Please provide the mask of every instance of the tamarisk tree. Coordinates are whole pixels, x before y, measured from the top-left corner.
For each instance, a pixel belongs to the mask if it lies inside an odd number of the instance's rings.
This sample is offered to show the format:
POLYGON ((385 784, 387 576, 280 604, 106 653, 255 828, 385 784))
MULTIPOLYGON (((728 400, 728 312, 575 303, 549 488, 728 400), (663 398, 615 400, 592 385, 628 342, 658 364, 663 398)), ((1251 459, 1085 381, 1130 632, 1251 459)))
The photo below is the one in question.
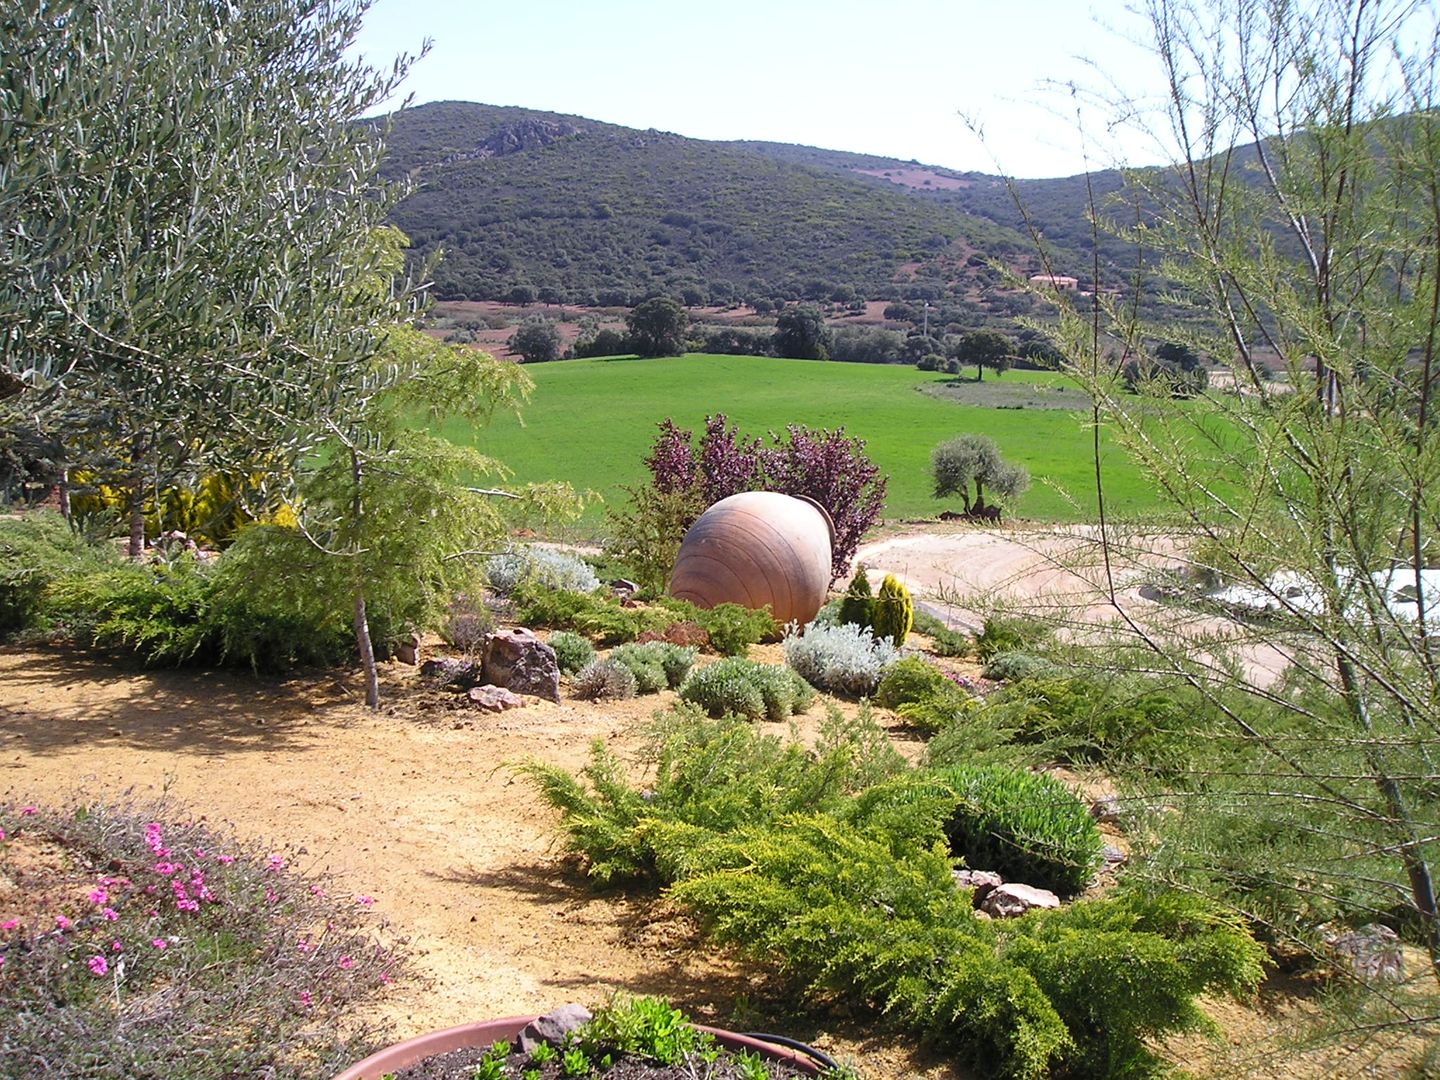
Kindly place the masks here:
MULTIPOLYGON (((1440 922, 1434 874, 1440 855, 1440 760, 1440 584, 1440 444, 1436 397, 1440 366, 1440 44, 1433 6, 1377 0, 1320 0, 1302 5, 1154 0, 1147 7, 1168 93, 1168 118, 1156 135, 1174 149, 1174 167, 1129 174, 1130 208, 1096 210, 1145 227, 1124 231, 1164 279, 1181 316, 1160 325, 1135 318, 1136 306, 1102 288, 1083 301, 1059 300, 1063 351, 1095 401, 1096 476, 1107 548, 1099 580, 1121 622, 1148 647, 1153 665, 1202 688, 1222 719, 1208 758, 1185 783, 1146 796, 1159 842, 1142 866, 1168 881, 1221 893, 1262 923, 1286 947, 1322 948, 1321 937, 1376 921, 1423 945, 1440 980, 1440 922), (1196 577, 1232 583, 1231 594, 1263 620, 1208 634, 1191 615, 1168 626, 1128 602, 1110 572, 1124 534, 1105 510, 1102 428, 1139 460, 1192 535, 1189 557, 1196 577), (1209 391, 1180 402, 1164 387, 1138 397, 1123 392, 1123 364, 1155 341, 1180 342, 1216 360, 1219 372, 1209 391), (1279 673, 1228 647, 1245 634, 1283 658, 1279 673)), ((1437 1020, 1381 989, 1368 997, 1389 1011, 1367 1029, 1433 1027, 1437 1020)))

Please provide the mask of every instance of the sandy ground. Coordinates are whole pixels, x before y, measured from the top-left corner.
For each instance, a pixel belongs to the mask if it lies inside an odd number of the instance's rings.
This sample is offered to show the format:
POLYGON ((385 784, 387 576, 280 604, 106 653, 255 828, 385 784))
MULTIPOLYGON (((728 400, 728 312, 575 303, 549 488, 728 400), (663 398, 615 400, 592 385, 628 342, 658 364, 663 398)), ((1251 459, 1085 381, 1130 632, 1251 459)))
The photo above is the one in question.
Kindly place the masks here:
MULTIPOLYGON (((664 995, 698 1018, 728 1026, 779 1031, 866 1062, 867 1077, 910 1076, 938 1080, 961 1075, 844 1016, 776 1014, 775 990, 703 945, 685 920, 657 911, 652 895, 598 894, 555 851, 552 813, 502 764, 532 757, 574 769, 584 763, 592 739, 605 739, 624 753, 636 745, 630 725, 673 699, 671 693, 603 707, 538 702, 496 717, 419 709, 413 691, 414 669, 384 665, 388 707, 373 715, 359 703, 359 675, 346 673, 273 682, 222 673, 142 672, 61 650, 0 650, 0 795, 16 803, 169 798, 182 808, 284 852, 302 867, 324 868, 338 876, 340 888, 375 897, 374 912, 408 942, 412 976, 397 982, 383 1006, 400 1035, 491 1017, 540 1012, 572 999, 594 1005, 616 989, 664 995)), ((801 722, 809 729, 823 713, 818 705, 801 722)))
POLYGON ((1138 632, 1185 635, 1204 654, 1207 639, 1232 641, 1252 680, 1261 686, 1273 683, 1286 666, 1286 656, 1261 633, 1228 620, 1202 617, 1159 601, 1153 585, 1184 568, 1183 550, 1173 535, 1160 532, 1113 534, 1107 552, 1095 527, 1049 528, 986 528, 956 523, 879 539, 860 547, 855 561, 867 567, 873 588, 884 573, 894 573, 920 601, 953 626, 973 632, 981 629, 986 612, 995 607, 1054 620, 1073 636, 1104 626, 1117 631, 1122 640, 1138 641, 1138 632))

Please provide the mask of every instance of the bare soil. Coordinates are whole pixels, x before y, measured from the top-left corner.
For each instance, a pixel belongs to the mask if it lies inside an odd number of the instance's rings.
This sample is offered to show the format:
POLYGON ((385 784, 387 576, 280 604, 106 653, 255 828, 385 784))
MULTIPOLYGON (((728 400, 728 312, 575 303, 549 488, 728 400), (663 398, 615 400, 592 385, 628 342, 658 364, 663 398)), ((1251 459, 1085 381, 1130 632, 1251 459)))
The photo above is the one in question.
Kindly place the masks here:
MULTIPOLYGON (((435 693, 422 690, 414 668, 382 664, 384 703, 378 714, 364 708, 359 673, 342 671, 271 682, 235 673, 146 671, 64 650, 0 649, 0 797, 15 804, 172 799, 179 813, 197 815, 273 847, 298 866, 329 870, 351 893, 369 895, 394 934, 408 941, 409 976, 397 981, 379 1007, 401 1037, 475 1020, 544 1012, 570 1000, 594 1007, 616 990, 662 995, 700 1021, 737 1029, 777 1031, 865 1064, 866 1076, 944 1079, 965 1075, 866 1023, 824 1012, 798 1012, 780 989, 706 946, 686 919, 656 906, 655 896, 596 892, 555 847, 554 816, 504 764, 532 757, 575 769, 585 762, 591 740, 602 739, 625 754, 638 744, 633 725, 674 700, 671 692, 606 705, 527 698, 527 707, 494 716, 442 707, 435 693)), ((823 705, 798 719, 802 735, 813 734, 823 705)), ((920 744, 897 730, 897 740, 914 757, 920 744)))

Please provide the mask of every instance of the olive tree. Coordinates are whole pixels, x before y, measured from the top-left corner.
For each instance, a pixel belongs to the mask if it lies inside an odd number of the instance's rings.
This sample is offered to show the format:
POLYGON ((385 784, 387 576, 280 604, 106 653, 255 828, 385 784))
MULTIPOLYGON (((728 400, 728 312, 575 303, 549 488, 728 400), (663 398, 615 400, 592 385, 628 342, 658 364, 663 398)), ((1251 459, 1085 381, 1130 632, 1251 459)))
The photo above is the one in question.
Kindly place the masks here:
POLYGON ((370 0, 258 0, 236 5, 197 0, 39 0, 7 9, 3 26, 7 62, 0 66, 0 365, 10 419, 52 430, 67 449, 67 466, 129 490, 133 551, 143 540, 140 521, 145 494, 195 469, 283 471, 310 451, 325 411, 384 382, 370 367, 385 330, 405 312, 406 287, 376 291, 360 285, 377 271, 380 255, 370 240, 397 194, 377 181, 378 127, 358 119, 394 92, 408 61, 379 72, 345 57, 370 0))
MULTIPOLYGON (((1140 866, 1169 883, 1223 893, 1286 944, 1320 949, 1322 936, 1368 922, 1385 922, 1425 947, 1433 974, 1440 980, 1440 923, 1434 874, 1439 852, 1440 651, 1437 647, 1440 475, 1436 396, 1440 367, 1440 98, 1435 11, 1428 5, 1370 0, 1319 0, 1300 6, 1237 0, 1151 0, 1147 7, 1168 95, 1168 116, 1157 133, 1174 149, 1174 167, 1130 173, 1128 208, 1097 206, 1098 216, 1144 224, 1122 233, 1141 245, 1179 312, 1173 319, 1141 319, 1142 306, 1099 286, 1092 298, 1060 298, 1060 344, 1094 401, 1096 473, 1105 556, 1097 579, 1121 625, 1149 651, 1145 663, 1202 690, 1221 721, 1208 744, 1214 755, 1188 781, 1142 792, 1158 842, 1140 866), (1188 559, 1195 579, 1230 582, 1229 597, 1264 620, 1217 625, 1133 605, 1113 574, 1126 533, 1107 503, 1102 431, 1136 457, 1189 533, 1188 559), (1155 341, 1178 342, 1214 360, 1218 375, 1209 391, 1182 402, 1164 390, 1138 396, 1123 393, 1123 364, 1155 341), (1240 646, 1250 644, 1282 658, 1280 674, 1240 646)), ((1369 997, 1393 1009, 1373 1027, 1436 1023, 1383 991, 1369 997)))
POLYGON ((1024 467, 1004 461, 995 442, 986 436, 963 435, 941 444, 932 452, 931 469, 935 499, 959 495, 967 515, 987 516, 986 489, 1003 504, 1019 498, 1029 487, 1030 475, 1024 467))

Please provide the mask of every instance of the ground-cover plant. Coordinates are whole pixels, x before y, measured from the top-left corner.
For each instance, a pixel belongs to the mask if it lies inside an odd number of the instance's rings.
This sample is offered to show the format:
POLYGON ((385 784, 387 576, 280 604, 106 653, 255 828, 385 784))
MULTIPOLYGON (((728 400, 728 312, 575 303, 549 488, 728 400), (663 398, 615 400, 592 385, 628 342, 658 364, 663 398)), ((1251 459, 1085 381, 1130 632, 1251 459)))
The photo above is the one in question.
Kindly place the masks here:
POLYGON ((814 750, 758 734, 746 724, 677 711, 656 724, 648 748, 656 775, 643 789, 628 782, 622 765, 598 741, 580 778, 538 763, 523 769, 561 814, 566 846, 585 857, 590 875, 606 883, 643 878, 670 884, 667 896, 699 916, 708 934, 765 964, 825 1001, 885 1012, 893 1023, 933 1040, 993 1075, 1039 1080, 1041 1076, 1128 1077, 1153 1073, 1160 1067, 1149 1039, 1206 1025, 1194 1001, 1199 993, 1244 993, 1259 981, 1261 952, 1237 920, 1193 896, 1146 896, 1134 891, 1000 924, 977 919, 969 890, 956 889, 942 829, 956 802, 956 790, 933 776, 912 777, 868 719, 843 730, 832 725, 814 750))
POLYGON ((938 769, 933 778, 954 793, 955 801, 942 826, 952 853, 964 859, 970 868, 995 870, 1006 878, 1054 891, 1063 897, 1075 895, 1088 886, 1100 864, 1101 836, 1087 808, 1066 786, 1051 777, 1002 766, 956 765, 938 769))
POLYGON ((1016 651, 1006 651, 993 654, 983 669, 984 678, 998 681, 1016 681, 1024 679, 1052 676, 1058 673, 1056 664, 1049 659, 1026 652, 1016 651))
POLYGON ((584 635, 602 646, 616 645, 634 640, 643 629, 656 628, 654 624, 664 621, 665 617, 634 609, 623 608, 611 595, 599 593, 583 593, 552 589, 528 581, 518 585, 510 598, 515 603, 515 619, 526 626, 571 630, 584 635))
POLYGON ((547 643, 555 653, 558 667, 563 674, 573 675, 594 660, 596 656, 595 649, 588 639, 570 631, 558 631, 548 636, 547 643))
MULTIPOLYGON (((1014 733, 1015 740, 1043 747, 1052 761, 1102 765, 1114 771, 1141 770, 1164 777, 1183 769, 1198 747, 1203 734, 1217 725, 1217 709, 1191 688, 1140 675, 1087 673, 1057 674, 1054 669, 1025 676, 1023 668, 1033 666, 1036 660, 1001 662, 1001 657, 1026 654, 999 654, 993 663, 1022 677, 986 699, 983 712, 1014 733)), ((942 762, 933 751, 931 761, 942 762)))
POLYGON ((973 650, 973 639, 970 635, 950 629, 937 617, 917 607, 914 613, 914 631, 931 637, 933 650, 938 655, 944 657, 965 657, 970 655, 973 650))
POLYGON ((808 709, 814 698, 814 690, 793 671, 782 666, 761 664, 738 657, 728 657, 695 670, 680 688, 680 699, 693 703, 713 716, 734 715, 753 720, 767 719, 779 722, 808 709))
POLYGON ((607 658, 603 659, 593 659, 578 671, 571 679, 571 690, 575 696, 584 700, 622 700, 634 697, 639 690, 637 678, 631 669, 622 663, 607 658))
POLYGON ((509 597, 522 582, 531 582, 542 588, 589 594, 601 585, 592 568, 582 559, 567 552, 534 544, 517 547, 493 556, 486 563, 486 577, 491 589, 502 597, 509 597))
POLYGON ((889 639, 877 639, 869 629, 843 623, 835 626, 822 626, 811 623, 801 632, 793 626, 788 629, 782 645, 786 661, 806 682, 823 690, 856 696, 867 696, 875 690, 889 665, 899 656, 889 639))
POLYGON ((392 978, 398 957, 380 944, 367 927, 371 899, 335 892, 332 883, 296 871, 285 854, 254 850, 201 825, 173 823, 173 808, 121 809, 94 805, 63 812, 34 807, 0 806, 0 869, 25 872, 26 888, 11 892, 0 914, 0 1073, 17 1079, 61 1076, 217 1080, 238 1076, 312 1077, 331 1074, 373 1049, 376 1039, 357 1004, 392 978))
POLYGON ((975 638, 975 651, 980 660, 988 661, 1000 652, 1032 651, 1048 642, 1053 635, 1054 628, 1043 620, 1015 615, 993 615, 985 620, 981 633, 975 638))
POLYGON ((117 560, 113 548, 91 544, 73 532, 59 515, 41 509, 19 517, 0 520, 0 640, 28 630, 45 631, 50 623, 49 590, 56 581, 90 572, 98 572, 114 565, 117 560))
POLYGON ((916 656, 907 656, 896 661, 887 668, 875 692, 875 704, 892 709, 913 726, 923 731, 934 732, 944 730, 978 708, 978 703, 960 679, 938 668, 935 664, 916 656))
POLYGON ((684 681, 694 664, 698 650, 662 641, 652 641, 647 643, 622 645, 611 651, 609 659, 629 668, 636 678, 639 693, 651 693, 664 688, 677 689, 684 681))
POLYGON ((708 645, 713 651, 726 656, 746 656, 749 646, 776 635, 776 625, 767 608, 758 610, 734 603, 723 603, 707 609, 702 609, 689 602, 670 597, 661 597, 657 601, 658 606, 679 616, 682 622, 694 622, 705 632, 708 645))
POLYGON ((446 609, 443 627, 444 638, 453 646, 460 649, 468 656, 474 657, 484 649, 495 627, 494 618, 486 605, 471 594, 461 593, 452 598, 446 609))

